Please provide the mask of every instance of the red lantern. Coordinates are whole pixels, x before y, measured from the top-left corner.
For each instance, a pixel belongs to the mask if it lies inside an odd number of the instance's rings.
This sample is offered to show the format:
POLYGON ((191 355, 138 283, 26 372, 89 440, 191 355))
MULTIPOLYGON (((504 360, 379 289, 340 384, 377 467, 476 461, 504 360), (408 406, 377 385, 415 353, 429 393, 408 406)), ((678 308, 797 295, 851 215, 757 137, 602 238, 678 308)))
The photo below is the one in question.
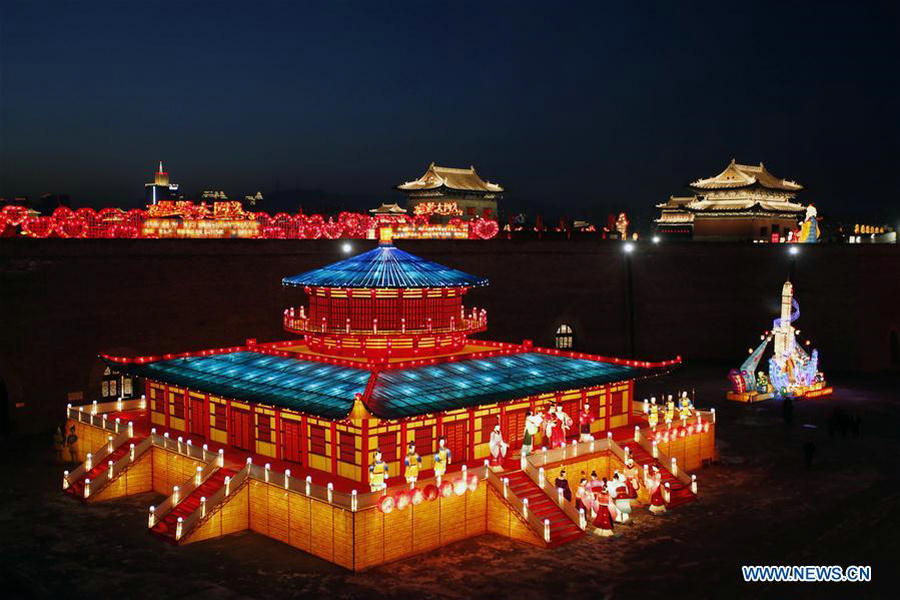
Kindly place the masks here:
POLYGON ((55 224, 52 217, 28 217, 22 225, 22 232, 29 236, 39 238, 47 238, 52 234, 55 224))
POLYGON ((466 480, 462 478, 458 479, 453 485, 453 492, 458 496, 463 495, 466 491, 468 487, 466 480))
POLYGON ((440 495, 446 498, 451 497, 453 493, 453 485, 448 481, 443 481, 440 487, 440 495))
POLYGON ((343 232, 343 225, 334 222, 330 217, 329 219, 322 228, 322 233, 326 238, 331 239, 336 239, 340 238, 343 232))
POLYGON ((25 220, 28 216, 28 211, 26 207, 18 205, 7 205, 2 210, 7 222, 13 226, 18 226, 24 223, 25 220))
POLYGON ((411 494, 407 491, 403 491, 396 494, 395 499, 395 505, 398 510, 403 510, 410 504, 411 500, 411 494))
POLYGON ((479 480, 477 476, 472 476, 469 481, 468 485, 468 489, 471 491, 476 491, 479 483, 479 480))
POLYGON ((496 236, 499 231, 499 227, 496 221, 492 220, 479 219, 474 222, 473 229, 476 236, 481 239, 490 239, 496 236))
POLYGON ((430 484, 425 487, 423 494, 424 494, 424 499, 428 501, 433 501, 438 497, 439 493, 438 488, 434 484, 430 484))
POLYGON ((411 501, 414 506, 421 504, 424 500, 425 496, 422 490, 416 487, 412 492, 412 499, 411 501))
POLYGON ((392 512, 395 506, 395 501, 393 496, 387 495, 381 498, 378 504, 378 507, 381 512, 385 514, 392 512))
POLYGON ((56 222, 56 230, 59 235, 64 238, 79 238, 84 236, 87 228, 86 223, 81 219, 76 217, 71 219, 56 222))

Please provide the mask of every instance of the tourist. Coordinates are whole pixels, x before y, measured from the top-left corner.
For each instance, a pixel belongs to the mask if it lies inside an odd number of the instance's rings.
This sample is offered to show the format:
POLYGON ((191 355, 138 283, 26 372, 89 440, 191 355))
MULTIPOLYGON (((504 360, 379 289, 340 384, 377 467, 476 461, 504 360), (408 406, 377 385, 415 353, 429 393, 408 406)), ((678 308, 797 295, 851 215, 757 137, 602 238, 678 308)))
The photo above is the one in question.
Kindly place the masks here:
POLYGON ((66 439, 65 443, 69 453, 70 462, 76 463, 79 462, 78 458, 77 447, 78 437, 76 434, 76 429, 73 424, 70 428, 69 433, 66 439))
POLYGON ((61 464, 64 460, 64 455, 65 441, 61 429, 58 425, 55 431, 53 440, 54 442, 54 448, 56 455, 56 462, 61 464))
POLYGON ((591 426, 594 420, 594 419, 591 413, 589 404, 586 402, 583 407, 582 411, 579 416, 580 438, 579 438, 581 442, 586 442, 593 441, 594 438, 591 433, 591 426))
POLYGON ((815 451, 815 445, 812 440, 808 440, 803 444, 804 458, 805 467, 807 470, 811 470, 814 455, 815 451))
POLYGON ((561 491, 562 495, 565 499, 565 500, 570 502, 572 499, 572 492, 570 488, 569 483, 566 476, 566 470, 562 469, 558 477, 556 478, 555 483, 557 490, 561 491))
POLYGON ((438 450, 434 456, 434 473, 439 486, 442 477, 446 473, 447 467, 452 461, 452 452, 445 446, 446 440, 442 435, 438 442, 438 450))
POLYGON ((498 422, 494 427, 490 435, 489 449, 491 456, 491 462, 494 467, 501 467, 504 459, 505 459, 508 448, 508 444, 503 439, 500 425, 498 422))
POLYGON ((404 475, 407 483, 409 483, 411 488, 415 486, 419 472, 421 468, 422 460, 416 451, 414 442, 410 441, 408 444, 408 449, 407 454, 404 460, 405 467, 405 471, 404 475))
POLYGON ((790 429, 793 419, 793 403, 791 397, 787 395, 784 399, 782 406, 782 414, 785 426, 790 429))
POLYGON ((371 492, 376 492, 386 490, 386 482, 389 475, 388 470, 388 466, 382 459, 382 452, 379 450, 375 450, 373 463, 369 468, 369 482, 371 492))

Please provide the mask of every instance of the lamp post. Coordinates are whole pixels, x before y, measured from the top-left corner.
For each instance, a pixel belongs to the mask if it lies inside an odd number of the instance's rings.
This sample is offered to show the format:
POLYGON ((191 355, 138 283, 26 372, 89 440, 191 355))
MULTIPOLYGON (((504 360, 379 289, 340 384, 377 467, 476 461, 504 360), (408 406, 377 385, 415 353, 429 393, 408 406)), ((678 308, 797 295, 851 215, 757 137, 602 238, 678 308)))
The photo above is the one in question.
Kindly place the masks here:
POLYGON ((635 245, 630 242, 624 242, 622 249, 624 254, 626 282, 625 288, 626 300, 626 305, 627 345, 627 350, 626 355, 630 358, 634 358, 635 354, 635 312, 633 282, 633 274, 632 270, 631 257, 635 249, 635 245))

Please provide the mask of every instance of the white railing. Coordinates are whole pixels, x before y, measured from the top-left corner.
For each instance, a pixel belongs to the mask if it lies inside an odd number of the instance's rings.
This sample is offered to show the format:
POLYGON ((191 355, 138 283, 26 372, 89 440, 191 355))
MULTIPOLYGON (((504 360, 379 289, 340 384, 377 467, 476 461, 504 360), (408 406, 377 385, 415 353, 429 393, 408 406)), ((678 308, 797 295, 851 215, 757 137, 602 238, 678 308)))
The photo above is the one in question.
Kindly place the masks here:
POLYGON ((185 517, 176 531, 176 540, 184 537, 201 524, 225 503, 227 499, 236 492, 248 480, 252 467, 250 463, 237 472, 209 497, 202 501, 196 510, 185 517))
MULTIPOLYGON (((149 437, 136 444, 132 444, 128 451, 110 466, 98 474, 97 477, 90 481, 90 495, 95 495, 108 485, 114 479, 120 476, 136 461, 148 450, 152 447, 152 443, 149 437)), ((70 473, 70 481, 78 481, 71 479, 70 473)))
POLYGON ((549 532, 545 527, 545 523, 535 515, 534 511, 530 509, 527 498, 519 498, 510 487, 507 479, 502 479, 495 473, 489 469, 487 471, 487 481, 495 490, 508 504, 513 511, 521 518, 522 518, 539 539, 549 542, 549 532))
POLYGON ((573 502, 565 499, 557 487, 543 476, 543 467, 535 467, 530 458, 526 463, 524 472, 572 522, 582 529, 582 522, 580 515, 573 502))
POLYGON ((212 453, 202 447, 196 447, 180 438, 174 440, 166 436, 159 436, 155 434, 150 434, 154 445, 181 454, 186 457, 205 462, 202 467, 198 466, 196 472, 186 482, 173 488, 173 492, 159 506, 155 507, 154 515, 157 522, 162 519, 219 469, 223 464, 223 454, 212 453))
MULTIPOLYGON (((125 426, 120 433, 115 434, 115 428, 109 430, 108 441, 94 452, 87 454, 85 461, 64 477, 68 484, 76 482, 83 478, 93 467, 102 464, 111 453, 131 437, 129 427, 125 426)), ((94 487, 97 478, 90 483, 94 487)))
POLYGON ((67 405, 67 415, 71 418, 79 420, 87 423, 84 419, 77 416, 77 413, 84 413, 84 415, 99 416, 114 412, 120 412, 146 409, 147 405, 146 398, 136 398, 101 402, 96 400, 89 404, 77 406, 67 405))
POLYGON ((636 443, 647 452, 647 454, 654 458, 661 464, 663 468, 669 471, 682 483, 691 487, 692 491, 696 494, 696 478, 688 474, 682 469, 677 467, 677 463, 673 462, 675 459, 666 454, 662 451, 651 437, 652 431, 648 428, 642 428, 637 438, 636 443))

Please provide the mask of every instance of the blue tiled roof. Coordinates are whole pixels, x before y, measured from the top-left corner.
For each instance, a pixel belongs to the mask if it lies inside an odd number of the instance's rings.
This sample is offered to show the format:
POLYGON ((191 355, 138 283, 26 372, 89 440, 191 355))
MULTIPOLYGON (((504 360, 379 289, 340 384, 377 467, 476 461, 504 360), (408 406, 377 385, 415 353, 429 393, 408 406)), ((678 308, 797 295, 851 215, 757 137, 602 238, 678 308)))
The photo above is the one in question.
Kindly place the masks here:
POLYGON ((108 363, 115 368, 131 372, 138 376, 204 391, 213 394, 244 401, 273 405, 331 419, 344 418, 350 413, 356 393, 363 393, 371 374, 368 370, 337 366, 292 358, 279 357, 255 352, 241 351, 204 357, 189 357, 142 364, 130 364, 108 363))
POLYGON ((283 279, 283 285, 358 288, 418 288, 441 287, 465 287, 487 285, 488 280, 426 260, 389 245, 381 245, 372 250, 321 268, 283 279))
POLYGON ((531 352, 520 354, 506 355, 388 371, 379 374, 367 407, 373 415, 386 420, 463 408, 521 398, 540 393, 561 391, 621 381, 633 378, 639 369, 623 365, 531 352))

